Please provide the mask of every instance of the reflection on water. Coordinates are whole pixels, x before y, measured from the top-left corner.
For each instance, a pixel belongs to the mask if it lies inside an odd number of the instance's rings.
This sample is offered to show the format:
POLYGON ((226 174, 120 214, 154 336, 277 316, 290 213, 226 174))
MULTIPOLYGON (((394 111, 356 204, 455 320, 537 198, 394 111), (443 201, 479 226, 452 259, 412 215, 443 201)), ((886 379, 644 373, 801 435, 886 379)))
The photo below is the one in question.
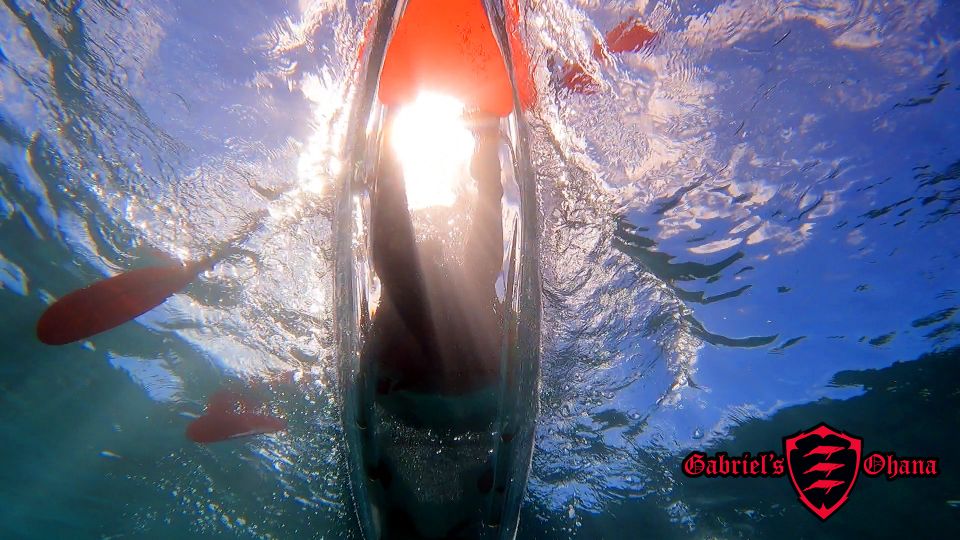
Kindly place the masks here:
MULTIPOLYGON (((950 352, 893 366, 894 362, 956 347, 960 245, 955 236, 959 197, 956 50, 960 16, 947 2, 837 0, 789 3, 731 0, 723 2, 520 2, 541 99, 530 116, 543 216, 544 346, 541 416, 521 534, 527 537, 594 537, 642 518, 645 529, 663 536, 777 536, 781 526, 819 534, 785 485, 766 483, 743 493, 733 484, 678 484, 676 458, 691 447, 763 447, 817 415, 840 415, 836 423, 877 443, 910 449, 910 444, 875 426, 871 410, 910 410, 940 395, 934 379, 915 395, 850 387, 852 372, 920 385, 931 369, 948 381, 950 352), (592 42, 633 14, 658 33, 641 51, 595 58, 592 42), (586 95, 555 87, 549 65, 580 64, 600 90, 586 95)), ((348 164, 341 161, 359 41, 374 2, 333 3, 41 2, 6 0, 0 8, 0 334, 6 347, 0 367, 0 424, 7 468, 0 475, 1 529, 15 537, 175 533, 214 536, 231 530, 253 537, 356 536, 341 474, 331 327, 330 181, 348 164), (32 341, 33 321, 52 299, 102 276, 172 258, 193 259, 233 238, 243 250, 138 323, 72 348, 43 349, 32 341), (291 426, 286 435, 204 449, 185 443, 182 429, 221 381, 261 381, 291 426)), ((946 452, 949 399, 916 415, 916 453, 946 452)), ((830 532, 867 532, 866 505, 891 497, 865 482, 830 532)), ((951 520, 940 482, 896 485, 900 497, 930 507, 931 523, 951 520)))

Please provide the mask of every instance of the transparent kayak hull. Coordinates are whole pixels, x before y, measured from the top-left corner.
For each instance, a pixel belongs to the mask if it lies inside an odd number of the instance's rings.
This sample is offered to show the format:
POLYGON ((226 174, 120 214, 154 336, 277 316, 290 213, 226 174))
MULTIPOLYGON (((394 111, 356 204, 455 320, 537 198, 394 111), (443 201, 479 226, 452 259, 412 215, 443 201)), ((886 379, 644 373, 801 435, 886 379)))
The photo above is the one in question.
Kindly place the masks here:
MULTIPOLYGON (((382 5, 369 33, 347 138, 347 165, 338 183, 335 223, 335 317, 344 439, 353 500, 365 538, 514 538, 531 461, 538 394, 539 371, 540 279, 538 265, 538 214, 534 175, 527 146, 527 128, 522 112, 492 119, 499 132, 497 149, 503 193, 501 208, 503 262, 496 286, 500 334, 498 381, 487 387, 451 395, 401 391, 385 396, 377 388, 376 367, 364 356, 380 295, 380 281, 371 262, 371 209, 376 172, 388 149, 383 124, 391 112, 377 100, 377 85, 390 36, 405 5, 389 0, 382 5)), ((502 7, 493 1, 484 5, 501 51, 509 51, 502 7)), ((428 223, 430 212, 413 212, 413 221, 428 223)), ((506 70, 512 75, 510 61, 505 61, 506 70)))

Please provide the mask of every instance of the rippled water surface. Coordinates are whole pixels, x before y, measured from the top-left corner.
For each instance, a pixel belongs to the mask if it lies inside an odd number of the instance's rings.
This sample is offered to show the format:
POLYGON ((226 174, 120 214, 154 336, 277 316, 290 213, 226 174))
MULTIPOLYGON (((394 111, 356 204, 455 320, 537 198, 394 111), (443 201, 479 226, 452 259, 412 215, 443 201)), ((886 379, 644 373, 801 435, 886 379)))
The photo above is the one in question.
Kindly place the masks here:
MULTIPOLYGON (((957 442, 960 282, 960 87, 957 83, 960 10, 954 1, 521 1, 523 38, 534 60, 539 99, 529 117, 542 207, 543 359, 541 415, 520 534, 523 538, 724 537, 767 537, 911 534, 950 537, 960 530, 960 479, 950 461, 957 442), (941 478, 897 481, 862 479, 846 508, 824 525, 802 508, 786 480, 686 480, 678 462, 691 449, 759 452, 779 448, 780 438, 824 420, 864 437, 869 448, 943 457, 941 478), (632 14, 658 34, 641 51, 595 58, 592 42, 632 14), (578 62, 598 83, 597 93, 565 90, 549 67, 578 62)), ((313 0, 256 2, 114 1, 36 2, 4 0, 0 13, 0 325, 0 536, 15 538, 188 537, 357 538, 342 466, 332 330, 331 183, 339 172, 361 36, 375 4, 313 0), (229 244, 239 253, 138 321, 79 345, 51 349, 35 342, 34 321, 52 300, 103 276, 172 259, 189 260, 229 244), (182 432, 213 390, 239 380, 291 424, 288 433, 206 447, 189 444, 182 432)))

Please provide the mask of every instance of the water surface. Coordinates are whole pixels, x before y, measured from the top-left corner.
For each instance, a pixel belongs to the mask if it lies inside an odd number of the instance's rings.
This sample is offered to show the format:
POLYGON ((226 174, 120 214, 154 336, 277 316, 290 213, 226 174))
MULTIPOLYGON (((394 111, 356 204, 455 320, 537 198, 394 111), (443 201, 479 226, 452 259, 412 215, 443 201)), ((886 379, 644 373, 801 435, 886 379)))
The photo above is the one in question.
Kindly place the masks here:
MULTIPOLYGON (((899 1, 566 2, 520 2, 541 98, 530 115, 543 216, 544 342, 541 416, 520 534, 522 538, 620 538, 626 529, 668 538, 886 535, 916 518, 914 535, 948 536, 960 529, 958 477, 949 463, 957 424, 957 382, 960 167, 957 41, 960 13, 951 2, 899 1), (786 480, 698 482, 681 477, 678 461, 690 449, 761 451, 822 419, 864 437, 868 447, 942 456, 945 472, 936 480, 861 480, 847 506, 824 525, 802 508, 786 480), (644 50, 599 61, 591 54, 593 40, 632 14, 659 34, 644 50), (601 84, 599 93, 584 96, 558 87, 548 65, 577 61, 601 84)), ((6 0, 0 10, 0 328, 0 457, 0 532, 9 537, 152 537, 357 538, 342 471, 331 322, 330 183, 340 171, 354 66, 370 2, 34 2, 6 0), (106 275, 163 261, 196 257, 232 238, 242 238, 245 250, 139 321, 76 346, 44 348, 33 337, 33 323, 51 300, 106 275), (201 448, 186 441, 182 431, 213 389, 233 380, 256 381, 262 399, 291 422, 287 434, 201 448)))

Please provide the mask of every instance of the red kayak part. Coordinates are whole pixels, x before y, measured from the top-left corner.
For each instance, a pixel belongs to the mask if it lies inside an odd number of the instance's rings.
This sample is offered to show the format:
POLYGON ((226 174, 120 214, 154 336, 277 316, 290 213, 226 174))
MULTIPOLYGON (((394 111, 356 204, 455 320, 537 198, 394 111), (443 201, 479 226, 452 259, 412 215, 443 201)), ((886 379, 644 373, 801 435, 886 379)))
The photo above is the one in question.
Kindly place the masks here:
MULTIPOLYGON (((384 105, 397 106, 412 102, 420 92, 425 90, 449 95, 461 101, 469 108, 476 108, 497 116, 508 116, 513 110, 513 99, 509 77, 481 0, 409 0, 405 10, 388 47, 380 79, 379 98, 384 105)), ((508 0, 506 12, 513 62, 519 79, 518 86, 522 106, 529 106, 534 100, 533 87, 528 58, 516 35, 519 13, 515 0, 508 0)))
POLYGON ((218 390, 210 398, 204 415, 191 422, 186 429, 186 436, 192 441, 204 444, 223 441, 235 438, 285 430, 287 425, 285 420, 268 415, 257 414, 245 411, 252 405, 240 394, 229 390, 218 390))
POLYGON ((517 0, 505 0, 505 20, 509 43, 511 50, 511 57, 520 105, 523 110, 528 110, 535 104, 537 95, 532 70, 532 64, 526 48, 521 40, 519 24, 521 19, 517 0))
POLYGON ((186 287, 200 272, 209 266, 208 261, 184 265, 173 265, 143 268, 124 273, 95 283, 85 288, 69 293, 47 308, 38 321, 36 331, 40 341, 49 345, 63 345, 87 338, 116 327, 145 313, 162 303, 170 296, 186 287))

